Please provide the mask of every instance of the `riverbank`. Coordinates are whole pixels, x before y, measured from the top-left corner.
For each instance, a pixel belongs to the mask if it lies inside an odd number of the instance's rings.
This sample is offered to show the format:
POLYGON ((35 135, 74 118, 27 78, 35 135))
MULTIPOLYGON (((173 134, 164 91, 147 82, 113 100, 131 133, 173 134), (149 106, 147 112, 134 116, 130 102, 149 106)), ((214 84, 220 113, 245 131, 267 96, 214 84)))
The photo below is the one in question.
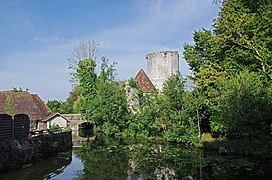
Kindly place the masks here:
POLYGON ((203 135, 199 145, 197 146, 199 147, 205 151, 209 152, 210 151, 215 151, 222 155, 236 155, 253 156, 257 158, 271 158, 272 160, 272 150, 271 152, 272 146, 272 140, 266 139, 267 140, 262 140, 234 139, 228 139, 212 138, 210 134, 207 134, 203 135))
POLYGON ((50 133, 41 135, 34 137, 21 139, 19 140, 15 140, 11 142, 0 142, 0 171, 17 168, 34 161, 54 156, 58 153, 68 150, 72 148, 72 135, 70 130, 66 132, 50 133))

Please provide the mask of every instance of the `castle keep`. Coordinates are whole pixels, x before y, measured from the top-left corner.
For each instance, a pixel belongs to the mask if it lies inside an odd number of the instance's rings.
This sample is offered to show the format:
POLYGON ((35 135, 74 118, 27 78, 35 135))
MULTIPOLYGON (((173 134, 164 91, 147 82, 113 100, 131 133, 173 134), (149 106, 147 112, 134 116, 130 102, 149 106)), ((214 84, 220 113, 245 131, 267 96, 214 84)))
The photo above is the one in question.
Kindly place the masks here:
POLYGON ((146 60, 147 58, 148 71, 148 75, 151 81, 155 87, 158 91, 162 91, 163 87, 163 84, 172 74, 176 74, 179 69, 179 55, 177 51, 157 51, 159 52, 154 52, 147 55, 146 60))

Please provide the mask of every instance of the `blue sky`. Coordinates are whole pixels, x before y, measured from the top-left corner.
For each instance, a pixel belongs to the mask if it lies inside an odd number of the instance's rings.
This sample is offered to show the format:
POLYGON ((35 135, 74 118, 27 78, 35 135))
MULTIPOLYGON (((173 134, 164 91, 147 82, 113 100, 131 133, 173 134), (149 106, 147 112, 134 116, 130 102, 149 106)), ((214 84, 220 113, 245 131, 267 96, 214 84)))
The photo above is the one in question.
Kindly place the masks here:
POLYGON ((213 4, 213 0, 6 0, 2 0, 0 7, 0 42, 1 46, 0 51, 0 91, 12 89, 12 87, 16 87, 29 88, 31 93, 37 93, 45 101, 55 99, 64 101, 68 96, 72 88, 69 78, 70 78, 67 60, 71 54, 73 47, 78 46, 81 40, 88 41, 95 41, 99 42, 99 46, 98 57, 107 56, 111 62, 117 62, 117 80, 123 80, 128 79, 135 76, 138 71, 142 68, 146 70, 146 55, 151 52, 162 50, 177 50, 180 54, 180 69, 183 74, 190 74, 189 69, 182 56, 184 43, 193 44, 192 36, 194 31, 204 28, 211 29, 212 20, 217 17, 219 9, 219 5, 213 4))

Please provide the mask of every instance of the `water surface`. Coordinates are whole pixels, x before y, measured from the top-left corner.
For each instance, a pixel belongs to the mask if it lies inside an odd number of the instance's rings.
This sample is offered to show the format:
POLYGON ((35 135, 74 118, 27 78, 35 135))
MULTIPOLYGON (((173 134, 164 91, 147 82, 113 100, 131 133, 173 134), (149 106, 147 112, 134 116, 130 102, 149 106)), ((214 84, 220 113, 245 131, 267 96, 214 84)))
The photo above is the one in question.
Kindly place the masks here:
POLYGON ((82 147, 75 148, 72 152, 61 153, 57 157, 51 158, 33 163, 23 168, 12 171, 6 173, 0 174, 0 180, 19 179, 62 179, 66 180, 73 179, 105 179, 132 180, 155 179, 268 179, 272 176, 271 167, 271 160, 257 160, 249 157, 229 156, 223 156, 216 153, 205 153, 198 149, 174 144, 162 143, 140 140, 104 138, 97 137, 94 141, 83 143, 82 147))

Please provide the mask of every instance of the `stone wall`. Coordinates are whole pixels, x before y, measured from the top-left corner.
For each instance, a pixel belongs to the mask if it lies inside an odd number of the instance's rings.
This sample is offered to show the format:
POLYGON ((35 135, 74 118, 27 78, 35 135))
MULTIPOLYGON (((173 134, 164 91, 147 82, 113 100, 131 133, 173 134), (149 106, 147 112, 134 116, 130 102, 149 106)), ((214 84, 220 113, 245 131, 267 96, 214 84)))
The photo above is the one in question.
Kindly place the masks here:
POLYGON ((179 55, 177 51, 157 51, 159 52, 154 52, 147 55, 146 60, 147 58, 148 72, 148 76, 155 87, 158 91, 162 91, 163 87, 163 84, 171 75, 176 74, 179 69, 179 55))
POLYGON ((54 133, 43 135, 38 136, 30 138, 25 138, 20 140, 16 140, 12 142, 0 142, 0 171, 7 170, 5 169, 10 169, 22 166, 22 165, 27 164, 40 159, 53 156, 60 152, 68 150, 72 148, 72 136, 71 131, 68 132, 54 133))

